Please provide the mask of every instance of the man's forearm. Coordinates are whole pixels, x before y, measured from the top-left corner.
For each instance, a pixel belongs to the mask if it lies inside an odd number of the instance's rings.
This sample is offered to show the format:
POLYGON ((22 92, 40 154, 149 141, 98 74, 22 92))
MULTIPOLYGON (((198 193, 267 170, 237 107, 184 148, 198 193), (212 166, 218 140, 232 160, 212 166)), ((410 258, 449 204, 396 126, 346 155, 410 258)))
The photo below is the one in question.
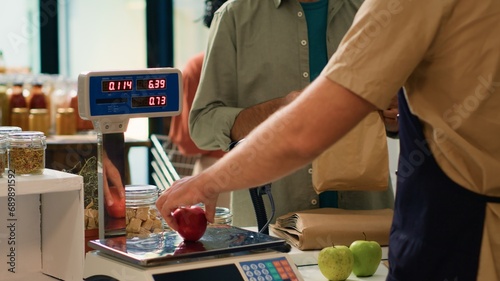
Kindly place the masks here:
POLYGON ((259 125, 275 112, 282 107, 292 102, 301 94, 301 90, 297 90, 289 93, 283 97, 270 100, 245 109, 240 112, 235 120, 233 127, 231 129, 231 137, 232 141, 238 141, 246 137, 253 129, 259 125))
POLYGON ((238 141, 246 137, 251 131, 265 120, 272 114, 282 106, 283 106, 285 98, 279 98, 271 100, 256 105, 245 109, 240 112, 236 118, 233 126, 231 130, 231 139, 234 141, 238 141))
POLYGON ((333 143, 339 139, 371 111, 376 110, 374 106, 341 86, 320 76, 304 93, 304 97, 298 102, 293 103, 273 115, 251 132, 242 145, 238 145, 235 149, 213 166, 207 169, 204 180, 213 181, 200 184, 209 186, 218 192, 229 191, 256 186, 270 182, 282 177, 310 162, 333 143))

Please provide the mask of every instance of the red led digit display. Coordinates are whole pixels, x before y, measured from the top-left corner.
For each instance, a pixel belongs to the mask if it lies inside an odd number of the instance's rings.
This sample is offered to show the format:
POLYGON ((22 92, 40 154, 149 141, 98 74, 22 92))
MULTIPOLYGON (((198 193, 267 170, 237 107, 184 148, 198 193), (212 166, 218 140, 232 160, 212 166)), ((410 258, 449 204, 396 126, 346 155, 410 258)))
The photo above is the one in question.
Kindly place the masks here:
POLYGON ((103 80, 102 83, 102 91, 105 92, 128 91, 133 89, 133 80, 103 80))
POLYGON ((166 79, 160 78, 162 79, 140 79, 135 82, 137 83, 136 88, 138 90, 149 90, 166 89, 167 83, 166 84, 166 79))
POLYGON ((155 96, 150 96, 132 97, 132 107, 158 107, 165 106, 167 103, 167 97, 164 95, 157 95, 155 96))

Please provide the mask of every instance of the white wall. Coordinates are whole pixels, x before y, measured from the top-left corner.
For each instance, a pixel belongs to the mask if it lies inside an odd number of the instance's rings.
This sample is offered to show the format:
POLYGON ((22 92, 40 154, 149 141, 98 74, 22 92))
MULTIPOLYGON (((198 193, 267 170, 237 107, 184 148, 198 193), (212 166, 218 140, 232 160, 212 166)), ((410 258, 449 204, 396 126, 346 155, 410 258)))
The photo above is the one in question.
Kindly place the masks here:
POLYGON ((142 68, 147 66, 146 53, 146 33, 145 4, 144 0, 108 0, 104 1, 96 0, 66 0, 66 18, 68 22, 67 37, 67 46, 69 61, 68 76, 75 77, 83 71, 92 70, 127 69, 142 68))
POLYGON ((189 58, 198 53, 205 50, 208 36, 208 28, 203 23, 202 19, 204 12, 205 5, 203 0, 174 0, 174 66, 177 68, 182 69, 189 58))
POLYGON ((39 69, 39 23, 37 17, 37 6, 38 1, 34 0, 0 0, 0 50, 3 51, 7 67, 24 68, 29 68, 35 70, 39 69))

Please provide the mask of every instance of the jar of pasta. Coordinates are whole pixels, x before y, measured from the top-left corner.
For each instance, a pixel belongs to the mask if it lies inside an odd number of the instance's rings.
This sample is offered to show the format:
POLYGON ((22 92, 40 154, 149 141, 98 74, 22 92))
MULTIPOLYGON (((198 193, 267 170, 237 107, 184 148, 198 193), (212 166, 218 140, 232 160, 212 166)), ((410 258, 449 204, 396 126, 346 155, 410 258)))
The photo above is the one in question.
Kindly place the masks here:
POLYGON ((43 173, 45 166, 45 160, 46 138, 43 132, 35 131, 24 131, 22 132, 17 132, 9 134, 8 142, 9 164, 9 169, 13 170, 16 175, 38 175, 43 173))
POLYGON ((125 187, 126 201, 126 232, 128 238, 138 237, 143 238, 149 237, 153 234, 164 232, 164 221, 155 204, 158 197, 158 188, 153 185, 128 185, 125 187))

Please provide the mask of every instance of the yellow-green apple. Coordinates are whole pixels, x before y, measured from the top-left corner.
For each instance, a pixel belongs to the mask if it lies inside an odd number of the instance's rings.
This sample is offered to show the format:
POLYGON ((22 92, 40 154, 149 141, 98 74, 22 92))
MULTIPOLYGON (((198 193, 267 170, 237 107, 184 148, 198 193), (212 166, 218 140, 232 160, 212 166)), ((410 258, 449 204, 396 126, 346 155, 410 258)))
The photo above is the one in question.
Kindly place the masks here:
POLYGON ((352 272, 354 260, 353 255, 351 251, 347 246, 342 245, 334 246, 324 247, 320 252, 318 256, 318 266, 322 274, 329 280, 333 281, 337 281, 346 280, 352 272))
POLYGON ((382 255, 382 251, 381 247, 379 243, 375 241, 367 241, 365 235, 365 240, 357 240, 352 243, 349 247, 354 257, 354 261, 353 272, 357 277, 363 277, 372 276, 376 271, 381 261, 382 255))

